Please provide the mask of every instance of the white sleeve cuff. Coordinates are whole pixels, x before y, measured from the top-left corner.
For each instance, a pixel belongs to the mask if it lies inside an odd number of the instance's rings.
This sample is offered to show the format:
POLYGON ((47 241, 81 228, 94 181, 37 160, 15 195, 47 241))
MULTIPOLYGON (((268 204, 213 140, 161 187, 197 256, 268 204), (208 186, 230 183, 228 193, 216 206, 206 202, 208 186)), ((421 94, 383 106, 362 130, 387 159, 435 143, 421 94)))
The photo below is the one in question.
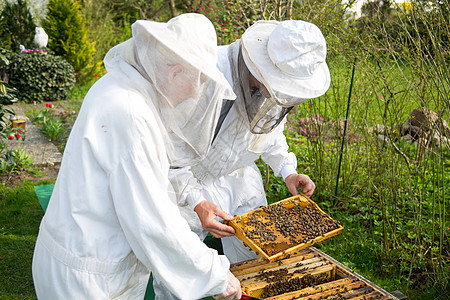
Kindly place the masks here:
POLYGON ((186 199, 186 201, 192 210, 194 210, 197 205, 203 200, 205 200, 202 196, 201 192, 197 189, 193 188, 186 199))
POLYGON ((295 167, 291 165, 287 164, 288 165, 284 165, 280 171, 280 174, 284 181, 289 175, 293 174, 297 174, 295 167))

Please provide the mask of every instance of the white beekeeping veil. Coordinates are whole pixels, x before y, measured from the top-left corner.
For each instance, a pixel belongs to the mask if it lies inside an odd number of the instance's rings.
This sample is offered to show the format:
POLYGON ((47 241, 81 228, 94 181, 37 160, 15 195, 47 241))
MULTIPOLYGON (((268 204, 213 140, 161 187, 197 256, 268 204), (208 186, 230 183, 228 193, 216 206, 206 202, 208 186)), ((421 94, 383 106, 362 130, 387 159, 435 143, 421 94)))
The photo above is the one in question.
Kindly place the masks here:
MULTIPOLYGON (((236 99, 231 87, 223 75, 216 67, 217 59, 217 39, 213 25, 205 16, 191 13, 181 15, 170 20, 166 23, 140 20, 135 22, 132 26, 133 38, 115 50, 145 78, 150 82, 155 92, 155 105, 166 130, 167 138, 165 139, 169 160, 172 166, 186 166, 194 164, 206 155, 210 147, 222 104, 223 99, 236 99)), ((105 59, 105 64, 108 70, 108 57, 118 56, 112 48, 105 59)))
POLYGON ((258 134, 263 134, 271 131, 277 126, 292 107, 312 98, 318 97, 325 93, 329 87, 331 79, 328 67, 325 61, 326 55, 326 41, 319 28, 311 23, 298 20, 288 20, 283 22, 273 21, 259 21, 246 30, 241 39, 241 47, 238 62, 239 76, 247 114, 252 132, 258 134), (248 81, 251 76, 263 85, 259 88, 254 90, 248 81))

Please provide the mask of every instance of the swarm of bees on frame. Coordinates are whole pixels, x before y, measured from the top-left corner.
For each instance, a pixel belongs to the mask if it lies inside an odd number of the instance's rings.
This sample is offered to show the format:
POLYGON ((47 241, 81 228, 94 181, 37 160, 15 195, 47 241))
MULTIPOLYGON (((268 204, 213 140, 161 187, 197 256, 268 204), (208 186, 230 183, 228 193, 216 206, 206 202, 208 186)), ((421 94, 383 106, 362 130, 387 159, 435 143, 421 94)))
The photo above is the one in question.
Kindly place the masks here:
POLYGON ((289 208, 282 202, 267 206, 262 207, 248 214, 245 218, 236 221, 242 224, 238 225, 244 230, 246 236, 251 239, 266 253, 270 256, 283 251, 296 245, 305 243, 318 237, 323 236, 329 232, 339 228, 340 224, 328 215, 323 213, 315 206, 311 204, 304 206, 300 205, 298 201, 292 200, 294 205, 289 208))
POLYGON ((327 275, 322 275, 314 276, 309 274, 302 277, 291 278, 284 276, 279 276, 278 278, 274 278, 272 282, 265 288, 263 293, 260 297, 265 298, 283 294, 292 291, 300 290, 309 287, 313 287, 313 286, 328 282, 328 278, 327 275))

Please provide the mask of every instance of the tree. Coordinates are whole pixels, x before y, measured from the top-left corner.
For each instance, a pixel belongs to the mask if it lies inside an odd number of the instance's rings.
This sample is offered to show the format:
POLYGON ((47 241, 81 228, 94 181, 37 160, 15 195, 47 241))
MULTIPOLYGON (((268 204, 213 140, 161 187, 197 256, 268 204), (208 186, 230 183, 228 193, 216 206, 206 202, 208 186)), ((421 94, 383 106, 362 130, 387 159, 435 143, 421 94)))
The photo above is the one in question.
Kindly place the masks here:
POLYGON ((86 80, 89 75, 96 72, 98 65, 94 63, 95 43, 88 40, 88 31, 86 27, 86 22, 81 12, 79 2, 70 0, 49 0, 47 18, 42 22, 42 26, 49 36, 49 48, 57 55, 64 57, 74 68, 78 83, 86 80))
POLYGON ((3 44, 10 39, 10 45, 4 45, 2 46, 9 47, 14 51, 18 51, 20 45, 24 45, 27 49, 33 46, 33 40, 36 26, 34 22, 31 14, 28 8, 26 0, 17 0, 17 2, 6 2, 3 8, 0 18, 2 25, 1 39, 3 44))

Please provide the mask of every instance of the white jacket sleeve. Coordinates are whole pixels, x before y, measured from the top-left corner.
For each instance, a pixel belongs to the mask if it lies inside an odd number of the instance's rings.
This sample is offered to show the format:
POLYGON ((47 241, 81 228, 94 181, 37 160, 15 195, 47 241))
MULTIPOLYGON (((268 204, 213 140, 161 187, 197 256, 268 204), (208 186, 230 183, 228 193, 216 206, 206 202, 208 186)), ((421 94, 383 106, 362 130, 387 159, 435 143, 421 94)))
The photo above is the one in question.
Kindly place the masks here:
POLYGON ((275 176, 280 177, 280 176, 285 180, 287 176, 292 174, 296 174, 297 161, 294 153, 288 151, 289 146, 287 145, 286 138, 283 133, 286 121, 286 117, 277 127, 274 132, 271 133, 272 137, 271 143, 265 153, 262 153, 261 158, 271 167, 274 172, 275 176))
POLYGON ((185 167, 183 168, 169 169, 169 179, 172 185, 177 197, 177 201, 179 206, 185 206, 189 205, 193 210, 197 204, 203 200, 205 200, 202 194, 202 186, 194 176, 189 167, 185 167))
POLYGON ((219 256, 216 251, 207 247, 189 228, 188 224, 181 216, 177 207, 176 201, 169 196, 168 191, 170 185, 167 172, 161 166, 161 153, 157 153, 148 136, 141 136, 131 148, 130 153, 124 155, 110 173, 110 187, 115 209, 122 229, 131 247, 138 259, 144 263, 157 277, 161 279, 167 288, 178 297, 182 299, 195 299, 210 295, 218 294, 224 291, 227 285, 227 271, 229 267, 229 263, 225 256, 219 256))

